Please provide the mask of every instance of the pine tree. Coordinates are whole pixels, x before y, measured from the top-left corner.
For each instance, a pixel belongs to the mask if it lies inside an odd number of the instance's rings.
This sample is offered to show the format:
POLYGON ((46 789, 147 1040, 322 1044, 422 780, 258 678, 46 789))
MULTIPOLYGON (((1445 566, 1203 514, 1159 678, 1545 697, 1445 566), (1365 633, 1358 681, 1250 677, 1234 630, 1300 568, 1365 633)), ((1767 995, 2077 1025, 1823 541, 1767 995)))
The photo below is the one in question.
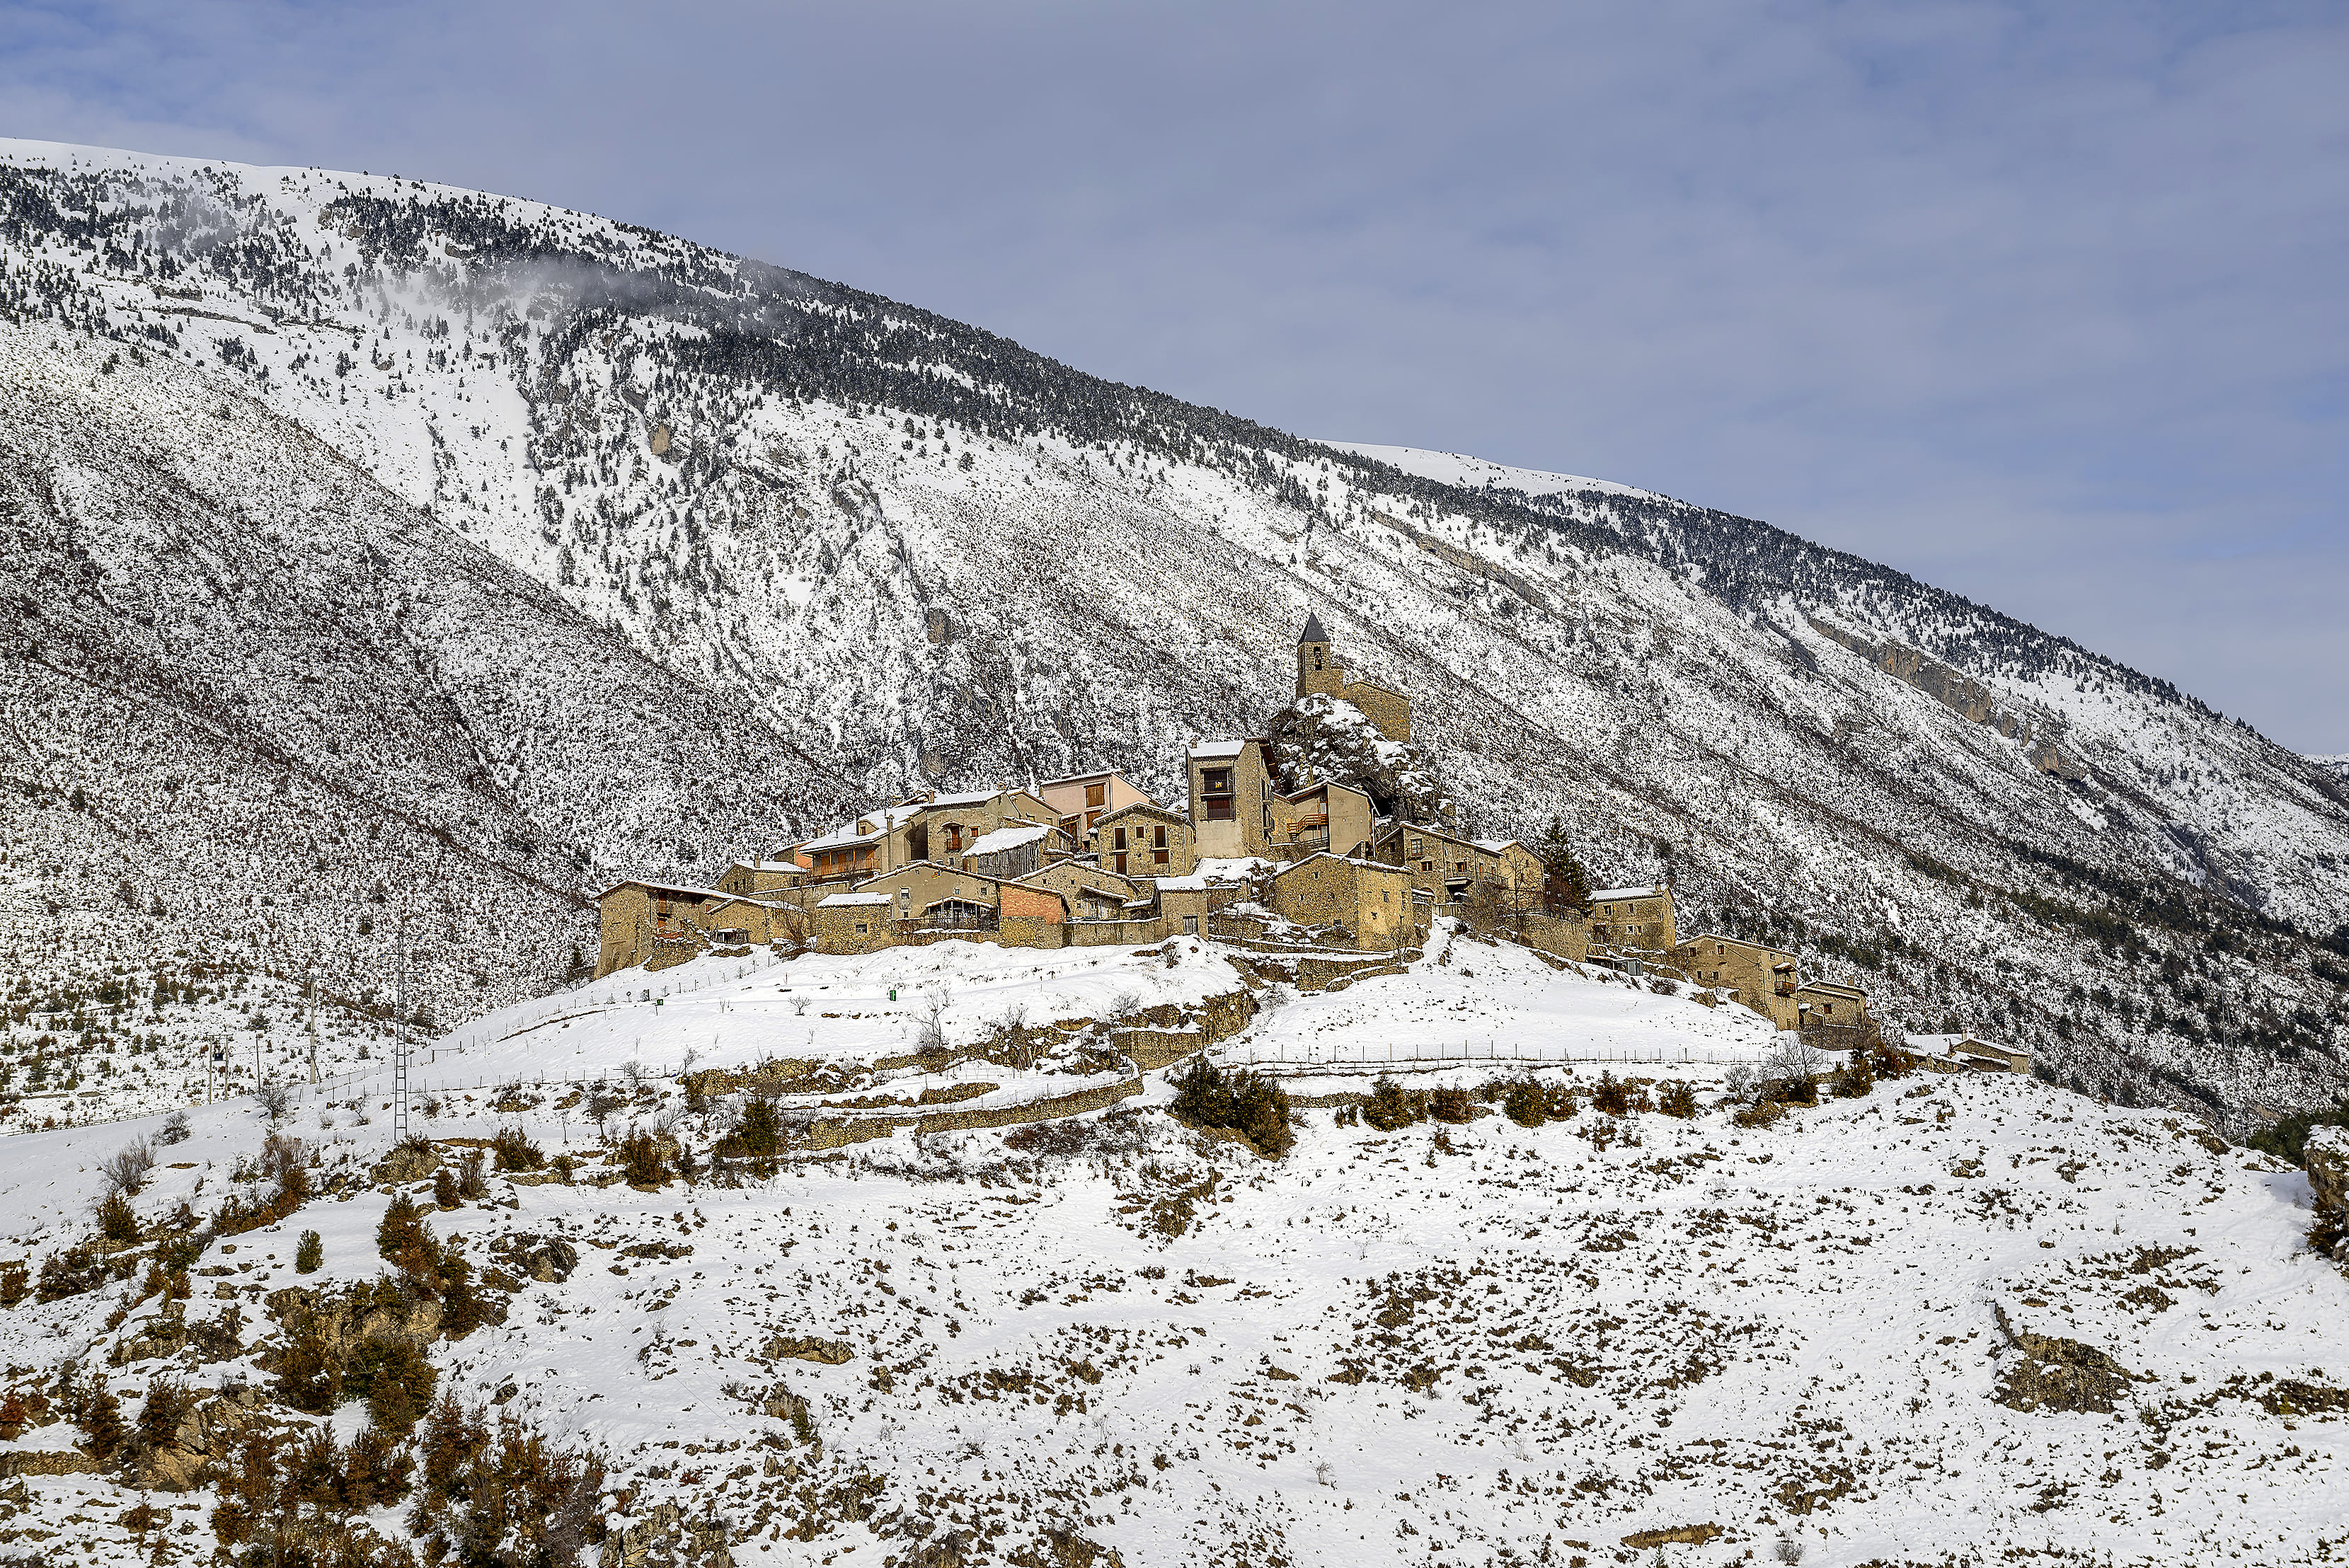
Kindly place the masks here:
POLYGON ((85 1449, 93 1457, 101 1460, 110 1458, 119 1447, 127 1434, 127 1428, 117 1396, 109 1389, 101 1386, 89 1400, 79 1424, 85 1439, 85 1449))
POLYGON ((1537 848, 1545 868, 1544 901, 1552 913, 1587 909, 1589 900, 1588 874, 1573 851, 1561 818, 1554 813, 1537 848))

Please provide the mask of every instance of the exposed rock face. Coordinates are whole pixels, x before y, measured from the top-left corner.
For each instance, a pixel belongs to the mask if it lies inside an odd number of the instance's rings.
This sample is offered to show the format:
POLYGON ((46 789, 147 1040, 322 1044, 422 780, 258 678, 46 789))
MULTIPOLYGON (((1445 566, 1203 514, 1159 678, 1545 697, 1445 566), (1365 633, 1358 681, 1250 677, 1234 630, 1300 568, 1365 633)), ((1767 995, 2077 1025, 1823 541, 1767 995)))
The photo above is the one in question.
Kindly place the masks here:
POLYGON ((839 1365, 854 1357, 853 1348, 844 1342, 811 1337, 789 1337, 778 1336, 770 1340, 764 1347, 765 1353, 771 1359, 796 1358, 829 1365, 839 1365))
POLYGON ((185 1415, 168 1440, 148 1451, 140 1466, 140 1484, 153 1491, 183 1491, 199 1484, 204 1465, 226 1457, 236 1437, 257 1420, 265 1420, 263 1398, 258 1389, 240 1386, 197 1402, 185 1415))
POLYGON ((677 1568, 688 1563, 699 1568, 730 1568, 734 1563, 723 1522, 713 1519, 698 1522, 688 1520, 675 1502, 665 1501, 653 1508, 645 1521, 621 1528, 616 1533, 618 1563, 624 1568, 677 1568))
POLYGON ((2022 1358, 2003 1374, 1994 1399, 2016 1410, 2110 1413, 2130 1389, 2131 1375, 2107 1354, 2074 1340, 2013 1330, 2002 1308, 1996 1316, 2000 1326, 2022 1358))
POLYGON ((1273 716, 1266 727, 1278 787, 1288 792, 1312 783, 1333 782, 1352 786, 1369 795, 1379 814, 1423 822, 1448 821, 1456 806, 1432 763, 1417 745, 1388 738, 1354 704, 1323 694, 1309 694, 1273 716))
POLYGON ((2331 1211, 2349 1211, 2349 1128, 2323 1127, 2311 1130, 2303 1148, 2302 1158, 2319 1208, 2331 1211))
POLYGON ((441 1163, 440 1150, 429 1145, 404 1146, 394 1148, 390 1154, 373 1170, 373 1180, 379 1184, 401 1183, 421 1180, 431 1176, 441 1163))

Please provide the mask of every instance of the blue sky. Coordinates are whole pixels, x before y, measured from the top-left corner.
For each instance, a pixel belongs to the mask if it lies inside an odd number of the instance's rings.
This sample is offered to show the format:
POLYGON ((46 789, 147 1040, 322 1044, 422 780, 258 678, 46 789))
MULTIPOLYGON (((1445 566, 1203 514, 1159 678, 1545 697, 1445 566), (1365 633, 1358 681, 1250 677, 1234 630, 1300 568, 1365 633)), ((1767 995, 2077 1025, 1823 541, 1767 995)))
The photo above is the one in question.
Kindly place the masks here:
POLYGON ((1630 482, 1734 511, 1886 562, 2168 677, 2300 750, 2349 753, 2349 5, 2322 5, 1682 3, 1513 5, 21 5, 0 0, 0 131, 142 150, 391 171, 580 206, 851 283, 992 328, 1074 365, 1317 436, 1433 447, 1630 482))

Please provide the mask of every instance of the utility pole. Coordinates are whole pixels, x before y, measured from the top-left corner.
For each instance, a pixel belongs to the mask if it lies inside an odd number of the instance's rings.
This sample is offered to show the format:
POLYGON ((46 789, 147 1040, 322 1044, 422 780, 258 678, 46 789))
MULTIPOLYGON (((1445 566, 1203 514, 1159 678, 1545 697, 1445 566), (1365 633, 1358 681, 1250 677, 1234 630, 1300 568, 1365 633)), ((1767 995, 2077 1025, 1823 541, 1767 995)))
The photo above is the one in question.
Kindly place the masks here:
POLYGON ((318 997, 316 973, 314 965, 305 977, 309 1003, 307 1025, 308 1041, 309 1081, 314 1087, 320 1082, 318 1061, 318 997))

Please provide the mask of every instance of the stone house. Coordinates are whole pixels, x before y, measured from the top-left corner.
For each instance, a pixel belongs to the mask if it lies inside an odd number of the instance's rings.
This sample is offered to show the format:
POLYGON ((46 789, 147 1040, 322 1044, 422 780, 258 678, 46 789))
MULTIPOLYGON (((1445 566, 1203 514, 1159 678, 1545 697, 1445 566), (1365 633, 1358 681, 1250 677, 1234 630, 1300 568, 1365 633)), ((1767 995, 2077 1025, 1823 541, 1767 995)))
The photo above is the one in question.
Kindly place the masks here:
POLYGON ((1197 859, 1220 859, 1268 856, 1271 851, 1275 820, 1271 779, 1262 738, 1194 742, 1187 752, 1188 809, 1197 859))
POLYGON ((1343 927, 1357 947, 1367 950, 1398 949, 1419 939, 1421 904, 1415 901, 1410 874, 1403 869, 1380 862, 1320 853, 1295 862, 1273 873, 1267 882, 1264 902, 1277 913, 1299 924, 1312 927, 1334 923, 1343 927))
POLYGON ((1736 938, 1707 934, 1676 944, 1672 960, 1693 983, 1730 990, 1733 999, 1771 1020, 1776 1029, 1788 1030, 1799 1027, 1797 1003, 1798 971, 1795 954, 1736 938))
POLYGON ((1157 806, 1153 797, 1118 770, 1107 769, 1046 781, 1037 790, 1054 815, 1054 819, 1075 843, 1088 843, 1098 823, 1109 815, 1136 805, 1157 806))
POLYGON ((1059 827, 1038 824, 1016 824, 993 830, 968 846, 955 861, 964 870, 1007 880, 1019 879, 1055 861, 1065 859, 1074 851, 1069 836, 1059 827))
POLYGON ((1128 876, 1189 876, 1196 865, 1195 836, 1192 821, 1182 813, 1152 802, 1139 802, 1102 814, 1093 827, 1088 844, 1104 868, 1128 876))
POLYGON ((1406 743, 1412 739, 1411 700, 1406 695, 1375 684, 1348 679, 1345 669, 1316 614, 1309 614, 1297 646, 1296 697, 1322 694, 1350 703, 1361 711, 1385 738, 1406 743))
POLYGON ((1353 858, 1371 858, 1379 818, 1369 794, 1346 784, 1323 782, 1274 799, 1274 849, 1292 858, 1328 851, 1353 858))
POLYGON ((1061 895, 1075 920, 1099 920, 1121 918, 1133 910, 1149 906, 1154 896, 1151 882, 1118 874, 1090 860, 1071 859, 1050 863, 1019 880, 1027 885, 1043 888, 1061 895))
POLYGON ((1869 1021, 1867 994, 1860 987, 1822 980, 1801 981, 1795 994, 1800 1028, 1864 1028, 1869 1021))
POLYGON ((767 943, 801 934, 806 925, 800 911, 784 902, 739 897, 719 889, 663 884, 631 879, 606 888, 598 897, 599 926, 598 976, 639 965, 666 944, 680 942, 767 943))
POLYGON ((1010 825, 1055 825, 1051 810, 1039 795, 1004 784, 994 789, 927 796, 894 802, 887 808, 866 814, 822 837, 792 846, 787 856, 807 869, 810 883, 860 880, 926 860, 958 856, 988 833, 1010 825))
POLYGON ((718 890, 740 896, 753 896, 772 892, 795 891, 803 885, 811 873, 796 861, 785 859, 734 862, 718 881, 718 890))
POLYGON ((1068 920, 1068 901, 1050 889, 965 871, 957 865, 921 861, 825 897, 814 910, 814 936, 819 950, 829 953, 864 952, 942 934, 968 933, 1010 945, 1062 945, 1056 929, 1068 920))
POLYGON ((1545 871, 1538 856, 1517 841, 1474 840, 1433 825, 1389 820, 1380 828, 1375 858, 1408 871, 1415 886, 1434 903, 1452 903, 1463 899, 1475 882, 1490 882, 1498 890, 1505 912, 1515 914, 1538 910, 1545 871))
POLYGON ((1906 1047, 1916 1054, 1958 1062, 1977 1071, 1996 1071, 2027 1074, 2032 1070, 2033 1054, 2026 1048, 1996 1045, 1967 1033, 1950 1035, 1910 1036, 1906 1047))
POLYGON ((1662 959, 1677 949, 1673 890, 1668 885, 1599 890, 1589 894, 1589 942, 1593 950, 1606 949, 1630 957, 1662 959))

